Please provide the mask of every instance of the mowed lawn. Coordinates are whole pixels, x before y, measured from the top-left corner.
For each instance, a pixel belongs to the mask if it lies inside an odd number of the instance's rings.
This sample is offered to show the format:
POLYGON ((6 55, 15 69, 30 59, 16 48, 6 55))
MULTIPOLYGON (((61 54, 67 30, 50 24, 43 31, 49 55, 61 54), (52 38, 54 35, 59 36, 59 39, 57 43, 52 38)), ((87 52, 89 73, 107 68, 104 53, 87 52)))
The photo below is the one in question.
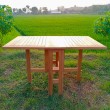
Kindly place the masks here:
MULTIPOLYGON (((82 69, 82 79, 80 83, 77 83, 75 76, 76 73, 69 73, 74 77, 70 78, 64 78, 64 91, 63 96, 58 96, 58 89, 57 85, 54 85, 54 91, 52 96, 48 97, 48 73, 33 73, 33 79, 32 84, 28 84, 27 80, 25 58, 25 50, 3 50, 0 54, 0 110, 109 110, 110 108, 110 40, 110 36, 107 38, 103 36, 94 33, 94 22, 101 16, 97 15, 39 15, 37 16, 15 16, 14 22, 15 28, 13 28, 12 32, 4 37, 3 44, 5 44, 15 37, 19 35, 34 36, 44 35, 55 36, 55 35, 62 36, 90 36, 108 47, 106 50, 84 50, 83 56, 82 69)), ((40 50, 31 50, 31 58, 33 67, 44 67, 44 52, 40 50)), ((67 50, 65 54, 65 67, 75 67, 77 64, 77 57, 78 51, 71 50, 67 50)))

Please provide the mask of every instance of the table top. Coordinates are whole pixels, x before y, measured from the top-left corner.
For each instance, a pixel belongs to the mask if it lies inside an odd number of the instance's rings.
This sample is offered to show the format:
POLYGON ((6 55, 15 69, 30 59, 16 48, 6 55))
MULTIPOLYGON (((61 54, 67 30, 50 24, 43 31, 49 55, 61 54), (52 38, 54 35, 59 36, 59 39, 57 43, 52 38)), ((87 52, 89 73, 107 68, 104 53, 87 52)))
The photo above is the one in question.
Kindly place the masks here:
POLYGON ((97 41, 92 38, 88 36, 19 36, 17 37, 5 45, 4 44, 3 48, 12 49, 106 49, 106 46, 103 45, 97 41))

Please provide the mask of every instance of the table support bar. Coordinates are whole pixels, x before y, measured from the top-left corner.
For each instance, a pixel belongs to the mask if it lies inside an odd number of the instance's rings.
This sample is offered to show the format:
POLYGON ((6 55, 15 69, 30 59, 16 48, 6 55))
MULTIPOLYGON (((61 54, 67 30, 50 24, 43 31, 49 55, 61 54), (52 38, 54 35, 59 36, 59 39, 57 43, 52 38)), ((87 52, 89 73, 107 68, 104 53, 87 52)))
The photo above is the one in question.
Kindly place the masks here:
POLYGON ((26 64, 27 68, 27 77, 30 84, 32 81, 31 66, 30 57, 30 50, 26 50, 26 62, 27 66, 26 64))

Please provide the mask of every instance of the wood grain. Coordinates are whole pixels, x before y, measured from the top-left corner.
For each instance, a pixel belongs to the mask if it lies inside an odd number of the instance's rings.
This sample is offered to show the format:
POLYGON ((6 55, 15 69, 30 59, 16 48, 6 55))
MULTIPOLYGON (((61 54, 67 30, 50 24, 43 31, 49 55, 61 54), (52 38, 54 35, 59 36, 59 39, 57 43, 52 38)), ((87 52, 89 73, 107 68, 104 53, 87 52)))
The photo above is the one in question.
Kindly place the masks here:
POLYGON ((4 44, 3 48, 10 49, 10 48, 15 49, 104 49, 108 48, 97 41, 88 36, 19 36, 17 37, 5 45, 4 44))

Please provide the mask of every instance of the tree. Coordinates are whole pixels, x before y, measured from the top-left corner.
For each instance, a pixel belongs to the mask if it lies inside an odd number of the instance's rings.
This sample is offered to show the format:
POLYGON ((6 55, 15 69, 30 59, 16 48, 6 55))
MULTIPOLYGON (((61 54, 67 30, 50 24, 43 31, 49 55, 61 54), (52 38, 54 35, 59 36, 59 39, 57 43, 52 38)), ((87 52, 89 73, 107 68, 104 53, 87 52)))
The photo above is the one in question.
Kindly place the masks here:
POLYGON ((106 45, 109 46, 108 41, 108 40, 110 36, 110 11, 108 14, 104 16, 99 18, 95 23, 95 25, 94 29, 96 34, 101 34, 105 37, 106 37, 105 41, 106 39, 106 45))
POLYGON ((29 5, 25 5, 27 6, 25 7, 29 9, 31 7, 29 5))
POLYGON ((23 10, 22 9, 18 9, 18 14, 20 15, 24 14, 23 10))
POLYGON ((26 13, 26 8, 22 8, 23 12, 26 13))
POLYGON ((32 7, 31 10, 32 12, 30 13, 34 14, 38 14, 38 8, 36 7, 32 7))
POLYGON ((0 5, 0 48, 2 45, 3 36, 7 34, 7 33, 11 31, 13 24, 13 18, 12 11, 11 7, 4 5, 0 5))
POLYGON ((13 9, 13 14, 17 13, 18 9, 17 11, 17 8, 13 8, 12 11, 13 9))
POLYGON ((48 12, 48 8, 46 7, 42 7, 43 14, 47 14, 48 12))
POLYGON ((59 6, 61 7, 57 7, 57 10, 62 12, 63 14, 65 10, 64 6, 59 6))
POLYGON ((26 13, 29 14, 31 13, 31 9, 29 5, 26 5, 26 13))
POLYGON ((105 16, 98 19, 95 23, 94 29, 96 34, 101 34, 105 36, 109 36, 110 34, 110 11, 109 14, 108 12, 106 16, 105 14, 105 16))
POLYGON ((39 14, 43 13, 42 12, 42 8, 40 7, 38 11, 39 14))

